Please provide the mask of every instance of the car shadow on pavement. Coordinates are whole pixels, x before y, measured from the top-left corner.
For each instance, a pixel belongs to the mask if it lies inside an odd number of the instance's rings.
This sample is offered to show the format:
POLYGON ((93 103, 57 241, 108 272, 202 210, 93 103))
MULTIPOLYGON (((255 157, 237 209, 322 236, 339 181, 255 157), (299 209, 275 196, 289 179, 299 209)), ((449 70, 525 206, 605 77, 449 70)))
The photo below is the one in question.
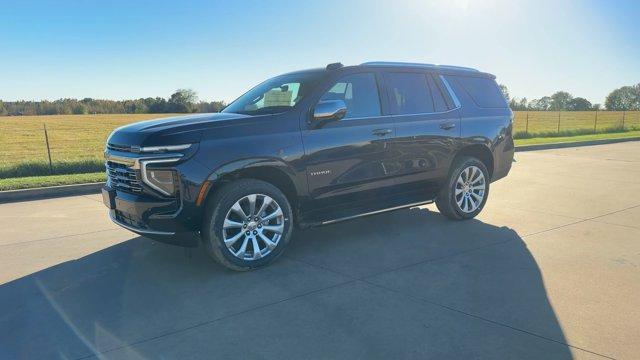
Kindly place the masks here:
POLYGON ((72 261, 68 261, 0 286, 0 358, 77 358, 105 353, 128 358, 201 357, 214 352, 221 357, 278 357, 365 358, 393 356, 572 358, 565 337, 548 299, 537 263, 516 231, 475 220, 460 222, 447 221, 440 214, 417 208, 296 232, 290 248, 277 262, 261 270, 245 273, 230 272, 212 262, 199 248, 188 258, 181 249, 139 237, 72 261), (336 340, 333 335, 347 332, 350 336, 336 340), (278 341, 269 340, 269 334, 278 335, 278 341), (247 339, 252 339, 254 346, 247 346, 247 339))

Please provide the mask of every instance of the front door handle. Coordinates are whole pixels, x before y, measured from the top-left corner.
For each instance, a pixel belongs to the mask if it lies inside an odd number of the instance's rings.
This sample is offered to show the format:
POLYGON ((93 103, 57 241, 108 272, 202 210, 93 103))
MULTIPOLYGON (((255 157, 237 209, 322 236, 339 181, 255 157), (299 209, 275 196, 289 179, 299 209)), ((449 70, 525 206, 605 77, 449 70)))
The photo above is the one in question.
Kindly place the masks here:
POLYGON ((440 126, 441 129, 446 130, 450 130, 454 128, 455 128, 456 124, 454 123, 441 123, 440 126))
POLYGON ((380 137, 385 136, 391 133, 392 131, 392 129, 376 129, 372 131, 373 134, 380 137))

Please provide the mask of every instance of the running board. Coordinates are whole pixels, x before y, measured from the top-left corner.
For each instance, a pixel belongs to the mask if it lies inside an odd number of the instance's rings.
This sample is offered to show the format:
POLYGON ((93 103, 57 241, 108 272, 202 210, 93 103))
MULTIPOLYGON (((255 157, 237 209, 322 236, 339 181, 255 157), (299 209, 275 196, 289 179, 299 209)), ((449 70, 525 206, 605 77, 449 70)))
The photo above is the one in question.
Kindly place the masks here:
POLYGON ((408 204, 397 206, 379 210, 368 212, 336 219, 321 222, 320 225, 326 225, 340 222, 357 218, 387 212, 407 208, 423 205, 430 204, 434 202, 434 200, 425 201, 408 204))

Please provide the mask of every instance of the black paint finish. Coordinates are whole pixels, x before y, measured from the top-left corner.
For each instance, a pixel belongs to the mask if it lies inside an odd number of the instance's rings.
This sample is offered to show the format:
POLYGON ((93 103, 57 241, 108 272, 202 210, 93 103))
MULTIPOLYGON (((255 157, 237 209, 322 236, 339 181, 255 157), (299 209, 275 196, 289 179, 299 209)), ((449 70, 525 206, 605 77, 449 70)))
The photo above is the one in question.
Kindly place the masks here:
MULTIPOLYGON (((226 112, 215 114, 200 114, 146 121, 125 126, 115 130, 109 138, 108 144, 122 146, 149 146, 195 144, 178 162, 156 166, 175 169, 179 183, 179 193, 173 198, 164 196, 144 184, 142 193, 133 194, 120 190, 116 191, 116 211, 134 219, 133 227, 159 232, 176 233, 172 235, 141 233, 159 240, 185 246, 196 245, 205 206, 218 189, 234 179, 248 177, 269 181, 281 189, 295 208, 295 221, 303 227, 342 217, 433 199, 445 177, 454 158, 463 151, 484 161, 490 170, 494 181, 508 174, 513 157, 512 113, 506 104, 500 108, 479 108, 456 80, 456 76, 472 76, 494 79, 492 75, 470 70, 445 68, 362 65, 326 70, 307 70, 322 76, 318 85, 291 109, 283 113, 251 116, 226 112), (313 108, 323 94, 342 76, 360 72, 375 73, 380 94, 381 116, 345 119, 317 126, 312 120, 313 108), (414 72, 430 74, 444 90, 440 75, 445 77, 460 105, 436 113, 393 115, 388 112, 390 97, 384 83, 384 72, 414 72), (204 203, 198 207, 196 200, 205 180, 211 183, 204 203)), ((135 160, 143 157, 140 153, 119 151, 108 148, 104 151, 107 159, 120 158, 135 160)), ((167 157, 161 153, 149 157, 167 157)))

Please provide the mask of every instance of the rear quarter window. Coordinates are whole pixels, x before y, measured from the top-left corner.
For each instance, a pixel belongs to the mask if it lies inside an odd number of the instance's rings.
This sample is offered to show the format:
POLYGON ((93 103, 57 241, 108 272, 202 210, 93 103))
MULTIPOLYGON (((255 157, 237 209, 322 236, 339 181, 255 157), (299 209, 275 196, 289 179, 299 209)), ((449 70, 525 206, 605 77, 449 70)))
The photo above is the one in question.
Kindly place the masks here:
POLYGON ((486 108, 504 108, 508 106, 506 101, 496 82, 492 78, 474 77, 456 76, 455 78, 472 99, 479 107, 486 108))

